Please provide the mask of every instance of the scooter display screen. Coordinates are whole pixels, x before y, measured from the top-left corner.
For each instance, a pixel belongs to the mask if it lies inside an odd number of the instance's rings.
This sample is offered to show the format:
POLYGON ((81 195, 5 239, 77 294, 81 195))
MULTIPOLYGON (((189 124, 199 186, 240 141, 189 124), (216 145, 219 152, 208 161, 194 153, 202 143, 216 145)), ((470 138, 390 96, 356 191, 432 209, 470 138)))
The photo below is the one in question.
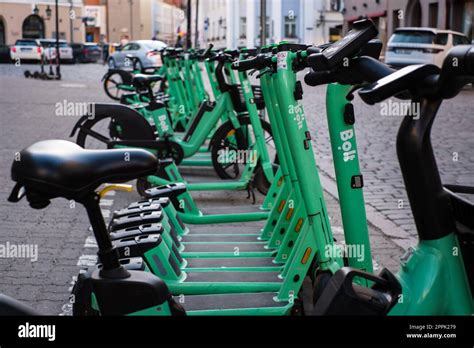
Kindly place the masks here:
POLYGON ((349 58, 355 55, 361 49, 372 39, 378 35, 378 31, 377 29, 371 20, 363 20, 354 23, 354 28, 350 31, 340 40, 331 45, 320 54, 316 54, 312 59, 311 66, 312 64, 315 70, 329 70, 339 65, 345 57, 349 58))

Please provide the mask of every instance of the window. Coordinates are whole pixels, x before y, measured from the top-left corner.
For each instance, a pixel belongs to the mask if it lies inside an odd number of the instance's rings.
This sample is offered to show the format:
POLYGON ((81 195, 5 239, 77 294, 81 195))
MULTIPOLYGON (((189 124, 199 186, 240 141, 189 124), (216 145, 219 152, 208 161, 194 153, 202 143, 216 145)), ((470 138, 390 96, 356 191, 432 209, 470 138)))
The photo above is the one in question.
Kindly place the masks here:
POLYGON ((295 38, 297 37, 296 32, 296 16, 285 16, 284 26, 285 30, 285 38, 295 38))
POLYGON ((223 19, 221 22, 221 29, 223 34, 222 35, 222 39, 226 39, 226 32, 227 24, 226 19, 223 19))
POLYGON ((330 0, 330 7, 331 11, 334 11, 339 12, 341 9, 341 1, 339 0, 330 0))
POLYGON ((240 35, 240 39, 244 39, 246 38, 247 18, 245 17, 240 17, 239 29, 240 35))
POLYGON ((126 44, 122 49, 122 51, 128 51, 132 50, 132 44, 126 44))
MULTIPOLYGON (((267 15, 266 20, 265 35, 268 40, 270 32, 270 27, 269 18, 267 15)), ((258 22, 256 22, 260 24, 260 23, 260 17, 258 17, 258 22)), ((259 30, 258 38, 260 38, 260 30, 259 28, 259 30)), ((259 24, 259 26, 260 29, 260 26, 259 24)))
POLYGON ((329 30, 329 41, 331 42, 335 42, 341 39, 342 25, 341 27, 337 27, 331 27, 329 30))
POLYGON ((427 31, 409 30, 404 30, 402 31, 396 31, 393 35, 390 41, 393 43, 407 43, 428 44, 432 44, 436 35, 432 32, 427 31))
POLYGON ((448 34, 437 34, 434 41, 434 44, 441 45, 446 45, 448 41, 448 34))
POLYGON ((429 21, 428 25, 431 27, 436 28, 438 23, 438 4, 436 3, 430 3, 429 6, 429 21))
POLYGON ((397 10, 393 10, 392 14, 393 26, 393 30, 394 30, 400 27, 400 9, 395 9, 397 10))
POLYGON ((453 45, 455 46, 460 45, 464 45, 469 44, 469 40, 465 37, 460 35, 453 35, 453 45))

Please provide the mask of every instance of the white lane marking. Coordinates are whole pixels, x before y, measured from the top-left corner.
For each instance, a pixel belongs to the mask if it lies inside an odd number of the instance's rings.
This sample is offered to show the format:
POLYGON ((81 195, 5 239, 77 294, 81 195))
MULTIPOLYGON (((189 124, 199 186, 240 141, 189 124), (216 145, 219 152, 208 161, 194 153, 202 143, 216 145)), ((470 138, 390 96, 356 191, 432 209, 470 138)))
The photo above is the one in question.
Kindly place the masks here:
POLYGON ((84 246, 84 248, 98 248, 97 243, 94 236, 88 236, 86 239, 84 246))
POLYGON ((102 214, 104 218, 109 218, 111 214, 111 211, 107 209, 101 209, 102 214))
POLYGON ((114 200, 112 199, 104 199, 103 197, 100 201, 100 206, 112 206, 114 202, 114 200))
POLYGON ((90 267, 94 266, 97 262, 97 255, 81 255, 77 263, 77 266, 87 268, 85 267, 90 267))
POLYGON ((115 196, 116 192, 117 191, 112 191, 114 190, 106 192, 105 196, 115 196))
POLYGON ((59 86, 66 88, 84 88, 88 87, 84 84, 72 83, 64 83, 66 84, 62 84, 59 86))

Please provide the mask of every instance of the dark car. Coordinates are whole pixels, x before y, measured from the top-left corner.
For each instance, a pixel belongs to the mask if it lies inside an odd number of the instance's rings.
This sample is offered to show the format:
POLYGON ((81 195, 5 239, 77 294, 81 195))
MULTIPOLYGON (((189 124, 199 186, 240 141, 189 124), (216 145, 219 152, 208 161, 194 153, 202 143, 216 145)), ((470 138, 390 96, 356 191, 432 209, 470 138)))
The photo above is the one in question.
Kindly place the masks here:
POLYGON ((9 63, 11 62, 10 51, 10 47, 7 45, 0 44, 0 63, 9 63))
POLYGON ((102 55, 102 51, 99 45, 95 43, 72 43, 71 45, 73 50, 73 54, 75 61, 83 63, 88 62, 96 62, 101 59, 102 55))

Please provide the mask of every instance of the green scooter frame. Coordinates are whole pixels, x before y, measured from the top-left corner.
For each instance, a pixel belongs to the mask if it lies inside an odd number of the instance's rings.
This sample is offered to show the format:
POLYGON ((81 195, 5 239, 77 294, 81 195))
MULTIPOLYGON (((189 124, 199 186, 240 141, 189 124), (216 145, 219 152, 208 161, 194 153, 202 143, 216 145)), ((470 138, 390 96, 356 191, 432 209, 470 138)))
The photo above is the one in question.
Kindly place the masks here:
MULTIPOLYGON (((193 282, 192 279, 199 276, 203 277, 207 272, 175 273, 175 279, 166 279, 168 285, 173 293, 184 294, 224 293, 253 291, 258 288, 262 291, 279 291, 277 299, 283 301, 293 298, 297 295, 305 276, 310 268, 313 258, 317 255, 318 243, 323 245, 332 243, 332 238, 328 238, 325 226, 329 226, 326 213, 317 212, 312 215, 307 216, 309 222, 313 223, 304 224, 298 234, 298 239, 294 242, 295 246, 288 257, 281 274, 283 282, 245 282, 207 283, 193 282), (326 240, 318 241, 321 228, 326 236, 320 236, 326 240), (321 220, 326 219, 325 223, 315 223, 315 219, 321 220), (186 282, 187 277, 192 276, 191 281, 186 282)), ((284 122, 288 131, 290 150, 295 162, 296 178, 299 182, 298 171, 310 155, 313 159, 314 171, 313 177, 318 179, 317 169, 314 162, 314 155, 311 148, 306 149, 309 156, 296 156, 302 149, 295 147, 291 148, 291 141, 302 144, 307 135, 307 125, 303 118, 303 122, 297 125, 301 125, 302 133, 296 128, 290 125, 294 120, 284 122)), ((292 78, 295 83, 295 72, 286 73, 279 70, 276 74, 276 90, 280 107, 284 110, 291 110, 290 106, 294 106, 296 102, 292 93, 288 95, 283 94, 287 86, 283 86, 279 89, 277 85, 286 79, 292 78)), ((321 187, 316 186, 312 191, 312 198, 320 196, 315 209, 321 208, 325 210, 321 187)), ((341 261, 330 255, 324 255, 318 252, 318 258, 326 258, 326 266, 339 265, 341 261)), ((154 269, 151 265, 152 270, 161 277, 172 276, 170 269, 160 274, 158 269, 154 269)), ((272 272, 266 272, 265 277, 260 271, 256 276, 260 279, 273 276, 272 272)), ((237 279, 243 275, 237 272, 230 275, 237 279)), ((169 255, 163 254, 159 256, 165 259, 169 255)), ((181 254, 186 256, 186 251, 181 254)), ((326 250, 322 248, 318 250, 326 250)))

